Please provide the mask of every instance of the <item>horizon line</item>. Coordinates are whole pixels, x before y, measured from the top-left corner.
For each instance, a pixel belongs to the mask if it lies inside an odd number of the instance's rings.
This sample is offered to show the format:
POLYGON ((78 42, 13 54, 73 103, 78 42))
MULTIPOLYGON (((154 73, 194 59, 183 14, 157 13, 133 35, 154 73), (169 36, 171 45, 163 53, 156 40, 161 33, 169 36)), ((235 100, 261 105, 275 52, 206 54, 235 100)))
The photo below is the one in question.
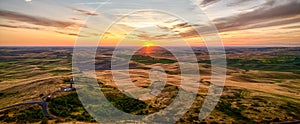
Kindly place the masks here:
MULTIPOLYGON (((43 45, 45 46, 39 45, 23 45, 25 46, 19 45, 21 46, 17 45, 18 46, 7 45, 7 46, 5 45, 1 46, 0 44, 0 47, 117 47, 115 46, 73 46, 69 45, 71 46, 67 46, 51 45, 43 45)), ((300 44, 299 46, 297 45, 252 45, 248 46, 244 45, 226 45, 222 46, 211 46, 214 47, 300 47, 300 44)), ((185 47, 183 46, 167 46, 163 45, 165 46, 151 46, 154 47, 185 47)), ((134 45, 132 46, 118 46, 121 47, 142 47, 139 45, 134 45)), ((189 47, 208 47, 204 45, 198 46, 192 46, 192 45, 189 47)), ((144 47, 146 46, 141 46, 144 47)))

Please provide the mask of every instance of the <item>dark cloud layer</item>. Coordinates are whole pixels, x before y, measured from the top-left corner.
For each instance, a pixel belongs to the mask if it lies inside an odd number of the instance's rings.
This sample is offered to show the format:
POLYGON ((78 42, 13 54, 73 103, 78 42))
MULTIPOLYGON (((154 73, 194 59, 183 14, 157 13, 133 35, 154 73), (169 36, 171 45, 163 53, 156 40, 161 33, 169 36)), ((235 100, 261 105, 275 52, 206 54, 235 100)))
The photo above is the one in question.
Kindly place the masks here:
POLYGON ((0 27, 13 28, 18 28, 29 29, 36 30, 40 30, 40 28, 35 27, 21 26, 8 25, 4 24, 0 24, 0 27))
POLYGON ((53 27, 62 28, 75 26, 79 26, 81 25, 71 22, 59 21, 46 18, 42 17, 33 16, 20 13, 9 11, 4 10, 0 10, 0 17, 3 19, 5 19, 17 21, 24 22, 36 25, 43 26, 49 26, 53 27))
POLYGON ((10 24, 0 24, 0 27, 20 29, 42 30, 47 31, 51 31, 56 33, 74 36, 78 36, 83 37, 82 35, 79 35, 75 33, 69 33, 72 31, 68 30, 66 30, 63 28, 70 27, 74 28, 78 27, 85 26, 83 25, 71 22, 59 21, 46 18, 42 17, 38 17, 24 14, 10 11, 2 10, 0 10, 0 15, 1 19, 6 19, 10 20, 17 21, 16 23, 10 24), (18 26, 17 22, 25 22, 31 24, 39 26, 54 27, 58 29, 56 30, 50 30, 47 28, 40 27, 26 26, 19 25, 18 26), (59 30, 63 30, 64 31, 59 31, 59 30))
POLYGON ((269 1, 253 11, 240 14, 236 16, 221 18, 214 20, 215 24, 220 31, 226 31, 237 30, 246 29, 257 28, 273 26, 286 24, 290 23, 294 23, 297 22, 292 20, 300 20, 294 18, 299 18, 300 12, 300 2, 294 1, 290 1, 290 2, 283 5, 274 6, 274 7, 270 5, 274 4, 274 1, 269 1), (279 21, 283 19, 287 19, 283 21, 279 21))
POLYGON ((92 16, 98 16, 99 14, 85 10, 75 8, 69 7, 70 9, 81 14, 92 16))
POLYGON ((56 33, 63 34, 67 35, 74 36, 86 37, 87 36, 80 35, 76 33, 71 33, 59 31, 55 31, 56 33))
MULTIPOLYGON (((197 37, 199 36, 198 32, 196 30, 200 31, 202 35, 205 34, 216 33, 215 31, 214 33, 213 27, 209 27, 206 25, 194 24, 186 22, 182 22, 179 20, 178 20, 171 20, 164 23, 170 22, 168 23, 177 23, 171 26, 157 25, 157 27, 158 27, 165 30, 171 30, 177 33, 181 36, 186 38, 197 37), (186 31, 181 31, 183 29, 186 31), (179 23, 178 21, 179 21, 181 22, 179 23)), ((170 39, 174 38, 178 38, 178 36, 170 36, 169 35, 170 39)), ((167 39, 166 37, 165 39, 167 39)))
MULTIPOLYGON (((51 31, 46 29, 34 27, 22 26, 9 25, 5 24, 0 24, 0 27, 10 28, 21 29, 25 29, 38 30, 51 31)), ((68 35, 75 36, 85 37, 83 36, 75 33, 71 33, 60 31, 53 31, 56 33, 68 35)))
MULTIPOLYGON (((289 1, 288 3, 282 4, 276 4, 277 1, 270 0, 261 5, 256 7, 253 11, 242 13, 236 16, 232 16, 221 18, 214 20, 213 21, 217 28, 219 32, 233 31, 240 30, 260 28, 276 26, 281 26, 289 24, 298 23, 300 22, 300 2, 294 1, 289 1)), ((170 27, 158 26, 159 27, 163 29, 166 29, 175 30, 184 28, 189 30, 183 32, 179 32, 181 36, 186 37, 197 37, 198 33, 195 29, 199 30, 203 33, 206 34, 213 33, 215 32, 209 32, 210 28, 204 25, 200 25, 184 23, 179 23, 181 24, 176 24, 170 27)), ((170 21, 171 24, 175 21, 170 21)), ((296 27, 292 27, 290 28, 294 28, 296 27)), ((295 26, 298 27, 300 26, 295 26)))
POLYGON ((227 6, 233 7, 234 6, 239 6, 251 1, 254 1, 252 0, 233 0, 233 2, 229 1, 232 3, 228 3, 227 6))
POLYGON ((280 29, 300 29, 300 25, 296 25, 298 26, 293 26, 283 27, 280 29))
POLYGON ((207 6, 215 3, 221 0, 203 0, 201 3, 202 6, 207 6))
POLYGON ((150 40, 156 40, 171 39, 178 39, 179 38, 178 35, 174 34, 167 34, 169 33, 165 34, 155 35, 150 35, 147 33, 140 33, 142 34, 137 34, 134 36, 141 38, 141 39, 150 40))

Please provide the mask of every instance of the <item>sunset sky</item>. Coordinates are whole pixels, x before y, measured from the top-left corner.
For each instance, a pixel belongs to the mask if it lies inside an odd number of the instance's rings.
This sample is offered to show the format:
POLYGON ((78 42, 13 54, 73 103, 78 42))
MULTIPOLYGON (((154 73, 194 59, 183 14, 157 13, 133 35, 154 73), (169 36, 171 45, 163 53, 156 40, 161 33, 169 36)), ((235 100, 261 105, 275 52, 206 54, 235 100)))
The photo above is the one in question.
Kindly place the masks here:
POLYGON ((198 36, 194 29, 199 28, 205 29, 205 25, 210 22, 203 22, 200 17, 207 16, 217 29, 224 45, 229 46, 300 46, 300 0, 191 0, 153 0, 145 2, 145 0, 134 1, 114 0, 109 1, 101 0, 0 0, 0 46, 73 46, 76 40, 81 38, 87 40, 87 46, 89 41, 99 41, 101 34, 104 34, 99 45, 110 46, 114 46, 124 38, 125 44, 132 45, 177 45, 181 38, 185 39, 190 45, 199 46, 204 45, 202 40, 198 36), (155 11, 149 11, 134 13, 128 16, 129 13, 143 9, 140 4, 144 4, 150 7, 153 6, 167 10, 174 15, 185 15, 189 22, 182 21, 176 17, 155 11), (206 15, 199 15, 199 12, 194 9, 199 6, 206 15), (107 24, 113 24, 110 29, 106 30, 107 24), (117 23, 116 19, 121 19, 117 23))

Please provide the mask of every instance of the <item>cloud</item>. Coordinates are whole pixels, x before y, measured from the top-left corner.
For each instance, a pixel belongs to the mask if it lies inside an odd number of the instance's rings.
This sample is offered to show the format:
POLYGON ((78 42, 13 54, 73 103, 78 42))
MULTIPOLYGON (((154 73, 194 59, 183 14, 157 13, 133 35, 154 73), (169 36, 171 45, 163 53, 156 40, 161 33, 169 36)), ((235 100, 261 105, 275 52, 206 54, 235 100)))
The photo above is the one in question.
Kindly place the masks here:
POLYGON ((227 4, 227 6, 231 7, 235 6, 239 6, 249 2, 254 0, 233 0, 233 2, 227 4))
POLYGON ((59 21, 46 18, 42 17, 38 17, 24 14, 10 11, 2 10, 0 10, 0 18, 14 21, 17 21, 11 24, 0 24, 0 27, 10 28, 19 29, 23 29, 40 30, 53 32, 61 34, 84 37, 83 35, 79 35, 75 33, 71 33, 77 30, 75 29, 78 27, 85 26, 83 25, 71 22, 59 21), (39 27, 31 26, 18 25, 18 22, 24 22, 30 24, 32 24, 38 26, 47 26, 45 27, 39 27), (49 27, 53 27, 57 29, 46 28, 49 27), (70 27, 72 28, 67 28, 70 27))
POLYGON ((245 29, 249 29, 260 28, 269 27, 276 26, 280 26, 289 24, 296 23, 300 22, 300 18, 298 17, 299 18, 294 18, 282 20, 274 21, 266 23, 253 24, 243 28, 240 28, 244 30, 245 29))
POLYGON ((85 37, 87 36, 76 34, 78 33, 72 33, 59 31, 55 31, 56 33, 68 35, 73 36, 85 37))
POLYGON ((75 3, 75 5, 98 5, 111 4, 111 2, 107 1, 105 2, 89 2, 79 3, 75 3))
POLYGON ((178 39, 179 38, 178 35, 172 34, 167 34, 169 33, 165 34, 153 35, 151 35, 147 33, 139 33, 141 34, 136 34, 135 36, 141 39, 146 40, 156 40, 171 39, 178 39))
MULTIPOLYGON (((160 25, 157 25, 157 27, 158 27, 165 30, 172 30, 172 31, 177 33, 183 37, 188 38, 195 37, 199 36, 198 32, 194 29, 200 29, 201 27, 201 32, 204 33, 210 33, 205 31, 209 31, 210 28, 204 25, 188 23, 189 22, 183 22, 180 20, 169 20, 171 21, 167 21, 160 25)), ((170 38, 177 38, 177 36, 173 37, 170 38)))
POLYGON ((16 26, 12 25, 0 24, 0 27, 13 28, 18 28, 29 29, 36 30, 40 30, 41 28, 34 27, 22 26, 16 26))
MULTIPOLYGON (((57 33, 62 34, 73 36, 86 37, 85 35, 80 35, 76 33, 72 33, 63 31, 56 31, 58 30, 54 31, 43 28, 32 27, 26 26, 18 26, 12 25, 0 24, 0 27, 10 28, 19 29, 20 28, 21 29, 25 29, 38 30, 49 31, 57 33)), ((89 35, 93 35, 95 34, 91 34, 89 35)))
MULTIPOLYGON (((47 29, 34 27, 24 26, 18 26, 12 25, 0 24, 0 27, 10 28, 19 29, 20 28, 21 29, 25 29, 38 30, 51 31, 47 29)), ((60 31, 52 31, 53 32, 57 33, 62 34, 73 36, 85 37, 87 36, 76 34, 78 33, 72 33, 60 31)))
POLYGON ((74 17, 73 18, 69 18, 69 19, 77 21, 79 20, 83 20, 82 19, 74 17))
POLYGON ((8 11, 4 10, 0 10, 0 15, 1 19, 5 19, 17 21, 24 22, 31 24, 42 26, 49 26, 59 28, 74 27, 78 27, 82 26, 82 25, 71 22, 67 22, 63 21, 54 20, 42 17, 33 16, 20 13, 16 12, 8 11))
MULTIPOLYGON (((298 25, 294 26, 283 27, 280 29, 300 29, 300 25, 298 25)), ((299 22, 300 22, 300 21, 299 20, 299 22)))
POLYGON ((183 28, 188 28, 192 26, 188 23, 186 22, 182 23, 180 23, 173 26, 173 28, 178 28, 182 29, 183 28))
MULTIPOLYGON (((221 18, 214 20, 214 24, 215 24, 219 32, 242 30, 260 28, 276 26, 280 26, 300 22, 300 3, 298 2, 293 1, 275 6, 275 1, 268 1, 255 9, 255 10, 248 12, 243 13, 236 16, 233 16, 221 18)), ((178 26, 170 26, 173 28, 169 28, 173 30, 174 30, 173 27, 181 28, 188 28, 184 32, 180 32, 180 35, 186 37, 197 37, 198 33, 195 29, 203 31, 205 31, 201 33, 211 33, 209 32, 204 32, 210 28, 204 25, 199 25, 192 24, 188 25, 184 23, 180 23, 182 24, 175 24, 178 26), (193 25, 194 27, 195 28, 190 27, 193 25)))
POLYGON ((75 8, 69 7, 69 8, 75 12, 86 15, 93 16, 97 16, 100 15, 94 12, 92 12, 85 10, 75 8))
POLYGON ((203 0, 201 3, 202 6, 207 6, 215 3, 221 1, 219 0, 203 0))
POLYGON ((215 24, 220 31, 224 31, 239 30, 255 28, 266 27, 280 25, 292 23, 296 22, 292 20, 299 20, 300 10, 300 3, 296 1, 291 1, 288 3, 275 6, 274 5, 274 1, 269 1, 264 4, 260 7, 259 7, 252 11, 243 13, 236 16, 224 17, 226 18, 221 18, 214 20, 215 24), (291 21, 286 21, 289 20, 291 21))
MULTIPOLYGON (((278 4, 277 1, 268 1, 257 7, 254 10, 245 12, 238 15, 215 19, 213 21, 217 28, 219 32, 223 32, 241 30, 261 28, 277 26, 282 26, 286 25, 300 22, 300 3, 296 1, 290 1, 283 3, 278 4)), ((204 35, 212 32, 208 32, 210 28, 205 25, 195 24, 190 24, 183 22, 179 23, 175 21, 170 21, 165 25, 159 25, 157 26, 163 29, 169 29, 178 33, 182 36, 188 38, 193 37, 197 37, 199 33, 195 30, 200 30, 204 35)))
MULTIPOLYGON (((181 22, 183 23, 179 22, 181 23, 172 24, 164 23, 165 24, 161 24, 155 25, 158 27, 162 29, 168 29, 175 30, 179 29, 188 28, 192 26, 190 24, 186 22, 181 22)), ((168 21, 166 22, 170 22, 172 21, 168 21)), ((175 22, 174 20, 173 22, 175 22)))

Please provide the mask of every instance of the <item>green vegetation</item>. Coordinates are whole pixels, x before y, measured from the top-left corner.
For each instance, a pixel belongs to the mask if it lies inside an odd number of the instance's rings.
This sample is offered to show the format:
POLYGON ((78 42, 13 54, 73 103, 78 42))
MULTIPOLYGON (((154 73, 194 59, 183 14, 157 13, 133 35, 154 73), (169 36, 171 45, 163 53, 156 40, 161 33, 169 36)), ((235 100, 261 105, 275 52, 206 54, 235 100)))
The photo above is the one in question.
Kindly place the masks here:
POLYGON ((68 48, 16 48, 12 48, 10 49, 0 49, 1 50, 0 59, 0 80, 6 80, 22 79, 32 77, 38 75, 45 74, 49 73, 54 75, 58 75, 57 73, 63 74, 67 74, 71 72, 72 71, 58 72, 55 70, 61 70, 61 68, 67 69, 66 68, 70 69, 71 67, 71 58, 72 58, 70 49, 68 48))
MULTIPOLYGON (((49 107, 51 113, 56 116, 65 118, 69 118, 69 120, 75 120, 80 121, 93 122, 95 121, 87 112, 82 105, 80 100, 79 100, 76 92, 72 92, 72 93, 55 98, 50 102, 49 107)), ((100 84, 102 89, 104 89, 103 92, 108 100, 110 101, 110 103, 120 110, 124 111, 124 112, 136 114, 138 113, 147 107, 146 103, 133 98, 131 98, 121 93, 118 89, 100 84)), ((116 113, 113 111, 109 111, 109 112, 101 110, 97 112, 109 115, 116 113)), ((101 102, 100 102, 96 104, 101 104, 101 102)), ((99 105, 102 106, 106 106, 104 105, 99 105)))
MULTIPOLYGON (((172 96, 158 96, 160 97, 164 97, 164 99, 169 98, 169 100, 162 102, 159 98, 155 99, 153 102, 149 103, 144 102, 127 96, 117 89, 116 88, 99 83, 101 89, 105 96, 112 105, 122 111, 129 113, 138 115, 142 115, 156 112, 164 108, 163 106, 167 105, 171 103, 173 98, 175 98, 177 94, 178 90, 179 89, 173 86, 169 85, 168 85, 164 88, 163 92, 167 92, 172 96), (160 103, 162 106, 157 106, 156 103, 160 103)), ((50 102, 49 107, 50 111, 53 115, 67 119, 71 121, 71 120, 76 121, 74 120, 80 121, 93 122, 95 121, 87 112, 83 107, 76 93, 77 92, 70 92, 72 93, 55 98, 50 102)), ((113 115, 117 114, 120 118, 121 115, 115 111, 105 111, 100 109, 102 108, 100 107, 99 108, 100 110, 96 110, 96 114, 103 115, 113 115)), ((102 102, 97 102, 97 105, 104 107, 108 105, 106 105, 101 103, 102 102)))
MULTIPOLYGON (((251 91, 244 89, 234 89, 228 88, 224 90, 226 91, 224 92, 231 92, 234 94, 232 95, 223 96, 220 100, 219 104, 217 105, 216 110, 217 110, 225 114, 229 117, 234 118, 237 122, 242 123, 266 123, 283 121, 287 121, 292 119, 300 119, 300 114, 299 109, 300 111, 299 103, 296 103, 289 99, 282 99, 282 98, 275 95, 271 97, 261 96, 251 96, 251 93, 257 92, 255 91, 251 91), (284 106, 285 108, 282 107, 284 106)), ((269 94, 272 95, 274 94, 269 94)))
POLYGON ((175 63, 178 61, 167 59, 163 59, 155 58, 148 56, 137 55, 133 55, 131 59, 134 61, 145 64, 149 65, 152 64, 160 63, 165 64, 170 64, 175 63))
POLYGON ((118 98, 106 97, 110 99, 109 100, 114 106, 120 110, 125 111, 123 112, 131 113, 139 111, 146 108, 147 104, 143 102, 136 99, 124 96, 120 98, 118 98))
POLYGON ((71 61, 63 58, 24 58, 20 60, 18 60, 0 61, 0 80, 7 80, 5 81, 11 80, 28 78, 33 77, 35 76, 49 73, 55 76, 60 75, 66 75, 71 73, 71 61))
POLYGON ((95 121, 85 110, 82 105, 80 100, 79 100, 76 92, 73 92, 66 95, 52 99, 49 105, 49 109, 52 114, 59 117, 67 118, 71 118, 75 120, 82 121, 91 122, 95 122, 95 121))
POLYGON ((251 60, 245 59, 229 59, 227 60, 228 66, 229 66, 246 70, 257 70, 272 71, 289 72, 300 73, 300 68, 299 70, 300 62, 300 58, 295 58, 291 59, 289 56, 287 59, 282 59, 280 56, 279 58, 265 59, 258 60, 252 59, 251 60))
POLYGON ((178 62, 174 60, 166 59, 154 58, 150 56, 138 55, 128 56, 130 55, 117 55, 117 57, 126 58, 132 57, 131 58, 131 60, 136 62, 141 63, 148 65, 159 63, 166 64, 170 64, 178 62))
MULTIPOLYGON (((289 57, 291 56, 286 57, 280 56, 282 57, 279 57, 268 59, 227 59, 227 65, 230 67, 232 67, 247 70, 255 70, 272 71, 287 72, 291 72, 300 74, 300 70, 299 65, 300 67, 300 58, 294 57, 289 57)), ((204 60, 202 61, 198 61, 201 63, 210 63, 210 60, 204 60)))
POLYGON ((48 117, 43 113, 41 108, 38 106, 35 106, 24 109, 24 108, 20 110, 11 112, 7 111, 0 113, 0 120, 3 122, 13 122, 24 123, 28 123, 39 122, 44 120, 48 120, 48 117))
POLYGON ((117 89, 113 87, 105 85, 104 86, 101 82, 100 85, 105 96, 110 102, 113 105, 120 110, 121 110, 128 113, 134 113, 132 114, 138 113, 147 107, 147 104, 144 102, 127 96, 121 92, 117 89))

